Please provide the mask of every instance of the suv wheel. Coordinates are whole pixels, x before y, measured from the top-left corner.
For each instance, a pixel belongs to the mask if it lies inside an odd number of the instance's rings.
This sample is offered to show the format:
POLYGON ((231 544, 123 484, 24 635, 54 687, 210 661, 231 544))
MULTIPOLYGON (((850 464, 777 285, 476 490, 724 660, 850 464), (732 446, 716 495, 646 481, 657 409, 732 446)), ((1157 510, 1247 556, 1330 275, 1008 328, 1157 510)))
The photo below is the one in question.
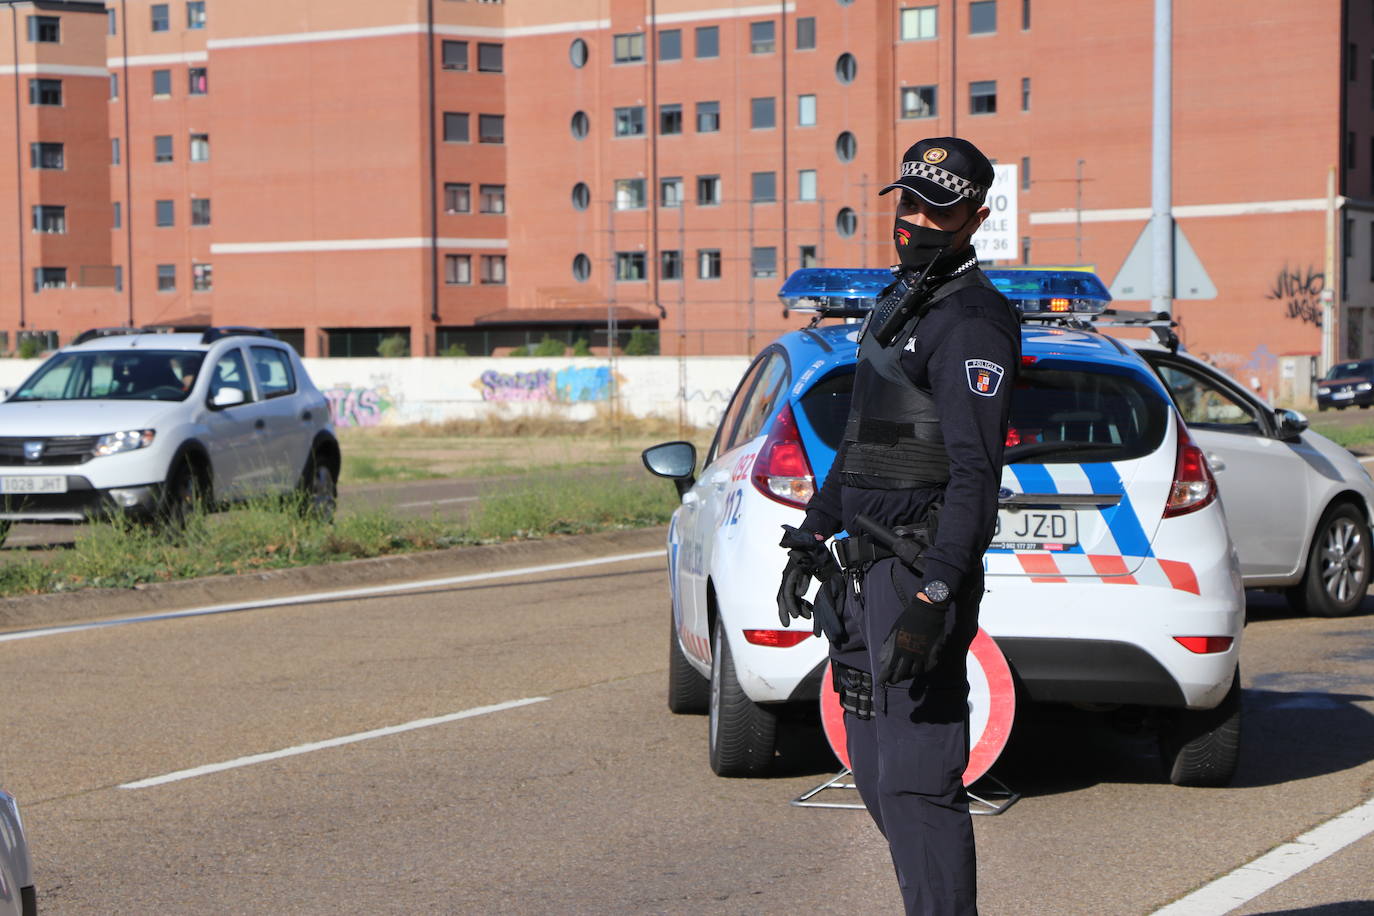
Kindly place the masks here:
POLYGON ((668 706, 671 712, 679 714, 698 714, 709 711, 711 693, 711 682, 700 675, 687 659, 681 647, 672 616, 670 612, 668 684, 668 706))
POLYGON ((332 521, 337 503, 337 485, 334 474, 330 466, 313 456, 302 479, 300 504, 302 514, 326 521, 332 521))
POLYGON ((1328 510, 1317 527, 1311 544, 1304 580, 1286 591, 1290 605, 1296 610, 1313 616, 1334 617, 1350 615, 1358 609, 1370 584, 1371 558, 1370 530, 1359 510, 1347 503, 1328 510))
POLYGON ((1219 705, 1211 710, 1181 710, 1169 717, 1162 725, 1159 740, 1161 759, 1166 777, 1173 785, 1196 787, 1223 787, 1231 782, 1238 764, 1241 724, 1241 691, 1239 670, 1237 666, 1231 687, 1219 705))
POLYGON ((708 737, 710 767, 718 775, 724 777, 756 777, 766 774, 771 765, 776 743, 777 715, 769 709, 754 703, 743 691, 739 684, 722 623, 717 619, 713 628, 708 737))

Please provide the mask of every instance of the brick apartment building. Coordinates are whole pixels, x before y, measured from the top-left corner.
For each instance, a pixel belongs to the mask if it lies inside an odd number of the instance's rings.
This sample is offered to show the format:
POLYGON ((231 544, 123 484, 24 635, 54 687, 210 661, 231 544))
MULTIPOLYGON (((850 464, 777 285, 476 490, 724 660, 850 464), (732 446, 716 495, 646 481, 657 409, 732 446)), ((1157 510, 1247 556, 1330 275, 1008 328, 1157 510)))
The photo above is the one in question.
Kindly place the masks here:
MULTIPOLYGON (((0 7, 0 123, 13 125, 13 143, 0 143, 0 333, 11 350, 22 333, 59 341, 90 325, 242 323, 276 327, 310 355, 371 355, 382 336, 406 334, 413 354, 433 354, 459 342, 475 355, 552 333, 604 346, 608 325, 658 329, 664 353, 747 353, 786 326, 775 291, 785 273, 803 264, 880 266, 890 262, 890 201, 875 197, 908 144, 925 135, 961 134, 1020 171, 1018 246, 1005 263, 1090 263, 1111 282, 1150 217, 1152 3, 1129 0, 820 0, 734 4, 721 0, 200 0, 22 1, 0 7)), ((1276 395, 1320 348, 1320 291, 1337 287, 1339 355, 1374 354, 1374 12, 1344 0, 1256 0, 1236 9, 1197 0, 1174 0, 1174 215, 1218 295, 1176 303, 1186 344, 1276 395), (1328 218, 1327 175, 1334 168, 1336 219, 1328 218)))

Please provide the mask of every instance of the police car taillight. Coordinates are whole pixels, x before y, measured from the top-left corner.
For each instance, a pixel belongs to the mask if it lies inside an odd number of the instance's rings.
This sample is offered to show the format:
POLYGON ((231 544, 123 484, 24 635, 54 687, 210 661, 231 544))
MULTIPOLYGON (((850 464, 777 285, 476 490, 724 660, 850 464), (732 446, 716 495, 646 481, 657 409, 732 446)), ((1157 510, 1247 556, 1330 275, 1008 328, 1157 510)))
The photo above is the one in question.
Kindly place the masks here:
POLYGON ((1175 423, 1178 435, 1178 443, 1175 473, 1169 497, 1163 514, 1165 518, 1187 514, 1203 508, 1216 499, 1217 486, 1204 453, 1194 442, 1180 419, 1175 416, 1175 423))
POLYGON ((803 508, 814 494, 814 478, 802 444, 791 406, 787 404, 778 414, 753 466, 752 479, 755 486, 763 495, 790 506, 803 508))

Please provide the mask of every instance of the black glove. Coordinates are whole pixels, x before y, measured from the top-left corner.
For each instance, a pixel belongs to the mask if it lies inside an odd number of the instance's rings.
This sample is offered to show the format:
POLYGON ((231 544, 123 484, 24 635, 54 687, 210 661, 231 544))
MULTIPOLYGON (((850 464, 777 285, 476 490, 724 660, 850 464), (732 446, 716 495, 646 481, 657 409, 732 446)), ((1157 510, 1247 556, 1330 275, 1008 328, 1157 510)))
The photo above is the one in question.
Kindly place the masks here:
POLYGON ((926 596, 943 600, 927 602, 918 595, 909 602, 880 648, 878 683, 890 685, 922 676, 934 667, 944 640, 947 614, 950 603, 948 587, 942 582, 935 581, 927 584, 926 596))
POLYGON ((784 535, 779 545, 789 549, 788 562, 784 569, 777 599, 780 621, 785 628, 797 617, 812 619, 815 611, 813 632, 818 636, 823 631, 832 638, 840 638, 844 632, 839 623, 838 608, 843 589, 843 575, 829 550, 815 532, 784 525, 784 535), (809 589, 809 579, 813 576, 823 584, 815 607, 803 597, 809 589))

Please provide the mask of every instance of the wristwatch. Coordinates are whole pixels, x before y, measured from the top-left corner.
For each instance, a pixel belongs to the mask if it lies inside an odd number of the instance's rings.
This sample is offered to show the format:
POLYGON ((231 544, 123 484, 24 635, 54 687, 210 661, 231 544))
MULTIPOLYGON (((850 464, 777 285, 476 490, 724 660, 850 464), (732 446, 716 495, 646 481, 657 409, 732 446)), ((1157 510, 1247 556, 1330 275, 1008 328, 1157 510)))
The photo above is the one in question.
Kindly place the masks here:
POLYGON ((950 590, 948 584, 941 580, 936 579, 926 582, 922 591, 932 603, 940 604, 948 601, 950 597, 950 590))

